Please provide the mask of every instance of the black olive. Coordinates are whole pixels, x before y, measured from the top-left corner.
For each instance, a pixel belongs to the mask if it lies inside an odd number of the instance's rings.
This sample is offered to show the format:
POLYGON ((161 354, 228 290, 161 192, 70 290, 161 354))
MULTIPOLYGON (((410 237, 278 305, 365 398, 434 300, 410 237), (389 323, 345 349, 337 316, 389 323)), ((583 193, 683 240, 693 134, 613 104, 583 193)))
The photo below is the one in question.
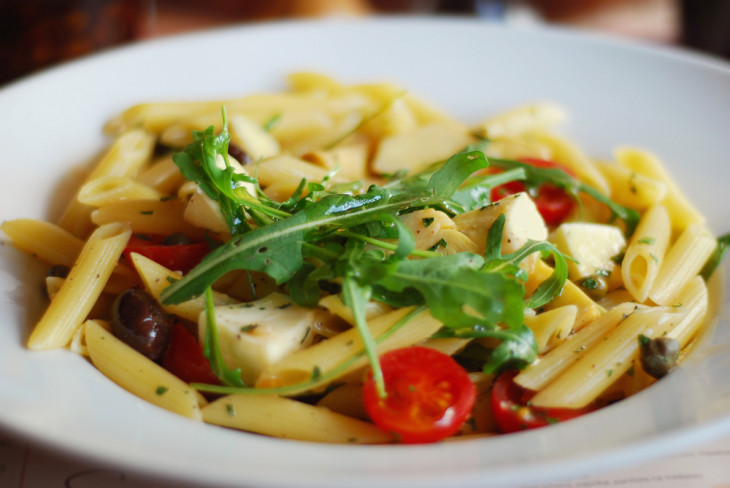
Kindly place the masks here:
POLYGON ((68 266, 59 264, 50 267, 47 272, 46 277, 55 277, 66 278, 70 270, 68 266))
POLYGON ((233 143, 229 143, 228 150, 228 154, 234 158, 242 165, 247 165, 251 163, 252 159, 250 155, 241 148, 233 143))
POLYGON ((680 343, 675 339, 664 337, 652 339, 642 335, 639 337, 640 349, 640 358, 642 367, 646 373, 659 380, 676 366, 680 351, 680 343))
POLYGON ((163 240, 162 244, 166 246, 178 245, 187 244, 191 244, 192 240, 184 234, 180 233, 175 233, 168 236, 163 240))
POLYGON ((163 355, 169 343, 171 326, 168 316, 156 300, 142 289, 128 289, 117 297, 112 308, 112 331, 115 336, 136 350, 150 359, 157 360, 163 355))

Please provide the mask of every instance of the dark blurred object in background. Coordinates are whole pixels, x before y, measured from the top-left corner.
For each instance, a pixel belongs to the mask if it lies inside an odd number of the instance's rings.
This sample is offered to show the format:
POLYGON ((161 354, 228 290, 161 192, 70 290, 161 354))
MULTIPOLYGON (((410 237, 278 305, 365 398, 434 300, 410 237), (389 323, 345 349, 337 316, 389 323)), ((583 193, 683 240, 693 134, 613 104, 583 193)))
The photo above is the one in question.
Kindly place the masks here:
POLYGON ((152 5, 151 0, 0 0, 0 84, 45 67, 108 47, 126 42, 138 37, 152 5))
POLYGON ((690 48, 722 56, 730 60, 730 0, 682 0, 681 9, 683 21, 682 30, 682 43, 690 48))
POLYGON ((465 15, 512 24, 539 23, 568 26, 670 45, 681 45, 730 59, 730 0, 0 0, 0 85, 45 67, 108 47, 140 38, 156 37, 233 24, 296 18, 349 17, 373 15, 465 15))

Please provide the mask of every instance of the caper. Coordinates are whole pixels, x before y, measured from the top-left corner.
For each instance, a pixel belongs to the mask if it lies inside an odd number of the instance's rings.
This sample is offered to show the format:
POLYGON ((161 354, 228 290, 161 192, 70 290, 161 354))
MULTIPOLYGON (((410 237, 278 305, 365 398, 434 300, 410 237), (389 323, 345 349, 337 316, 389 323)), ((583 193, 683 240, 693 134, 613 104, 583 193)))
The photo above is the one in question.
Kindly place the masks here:
POLYGON ((112 308, 112 331, 115 336, 136 350, 150 359, 157 360, 163 355, 169 343, 171 325, 167 315, 157 301, 145 291, 140 289, 128 289, 117 297, 112 308))
POLYGON ((646 373, 655 378, 660 379, 668 373, 676 366, 680 351, 680 343, 675 339, 666 337, 650 338, 642 335, 639 337, 640 349, 640 358, 642 367, 646 373))
POLYGON ((594 300, 598 300, 606 296, 608 289, 608 285, 604 276, 592 275, 575 282, 582 289, 594 300))

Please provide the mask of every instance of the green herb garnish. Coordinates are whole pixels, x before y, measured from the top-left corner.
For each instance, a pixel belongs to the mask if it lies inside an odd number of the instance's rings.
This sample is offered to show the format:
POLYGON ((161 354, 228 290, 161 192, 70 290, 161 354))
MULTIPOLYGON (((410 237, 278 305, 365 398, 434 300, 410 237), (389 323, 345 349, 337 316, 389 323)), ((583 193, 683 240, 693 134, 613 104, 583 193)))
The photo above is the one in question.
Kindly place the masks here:
MULTIPOLYGON (((205 391, 270 392, 301 391, 302 385, 265 389, 247 388, 240 379, 240 371, 228 369, 222 360, 217 334, 210 286, 225 273, 234 270, 265 272, 279 284, 286 284, 293 302, 303 306, 315 306, 322 291, 342 293, 344 302, 352 311, 364 345, 363 353, 368 359, 381 395, 385 392, 375 345, 378 341, 370 336, 364 313, 366 302, 374 299, 397 307, 416 306, 419 311, 425 308, 444 325, 438 337, 487 337, 499 340, 484 359, 483 371, 492 372, 511 364, 519 366, 532 362, 537 353, 534 337, 523 321, 523 309, 540 307, 560 293, 567 278, 566 258, 549 243, 531 241, 514 253, 501 255, 500 245, 505 217, 501 216, 489 231, 485 256, 464 252, 444 256, 430 250, 416 250, 413 236, 397 217, 417 209, 436 208, 452 215, 488 204, 489 190, 499 184, 518 179, 537 184, 548 182, 565 188, 572 193, 594 191, 560 171, 542 169, 503 160, 497 160, 504 172, 494 175, 474 174, 490 165, 482 152, 467 150, 412 175, 396 175, 384 186, 373 185, 360 194, 338 193, 325 182, 302 182, 289 200, 283 203, 273 202, 260 192, 256 178, 236 173, 227 161, 228 132, 224 113, 223 131, 216 136, 212 128, 194 134, 194 142, 173 159, 187 178, 198 183, 208 196, 217 201, 231 230, 232 239, 211 252, 196 268, 164 290, 161 297, 164 304, 175 304, 205 294, 207 325, 204 350, 223 385, 205 391), (554 258, 554 274, 525 299, 523 283, 527 275, 518 265, 534 251, 554 258), (246 189, 256 187, 255 195, 246 189)), ((600 196, 593 196, 606 204, 631 227, 631 212, 600 196)), ((307 384, 317 384, 328 375, 315 371, 307 384)))

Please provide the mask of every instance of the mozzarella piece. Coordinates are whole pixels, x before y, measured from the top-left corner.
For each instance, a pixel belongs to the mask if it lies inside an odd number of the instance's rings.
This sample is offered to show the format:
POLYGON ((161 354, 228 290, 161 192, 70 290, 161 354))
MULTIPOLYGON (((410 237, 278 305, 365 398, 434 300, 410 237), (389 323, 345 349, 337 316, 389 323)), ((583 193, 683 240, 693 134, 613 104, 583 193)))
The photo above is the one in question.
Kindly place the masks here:
POLYGON ((548 235, 546 226, 533 201, 525 192, 507 196, 499 201, 485 207, 454 216, 457 229, 471 239, 476 245, 476 252, 483 254, 485 250, 488 232, 496 219, 501 215, 505 214, 505 222, 502 239, 502 253, 510 253, 516 251, 526 244, 528 240, 542 241, 546 239, 548 235))
MULTIPOLYGON (((319 309, 304 308, 293 303, 290 297, 279 293, 273 293, 257 301, 215 307, 214 313, 218 330, 221 352, 224 362, 231 368, 240 368, 244 382, 248 385, 253 385, 262 371, 280 360, 287 355, 311 344, 313 339, 312 329, 317 322, 322 320, 323 311, 319 309)), ((199 317, 199 326, 201 344, 204 339, 207 326, 206 313, 202 312, 199 317)))
POLYGON ((609 273, 616 267, 616 263, 612 259, 625 248, 626 242, 621 230, 614 226, 601 224, 576 222, 577 223, 562 223, 553 234, 552 239, 558 250, 574 259, 576 263, 568 259, 569 277, 574 281, 596 274, 599 270, 603 273, 609 273))

